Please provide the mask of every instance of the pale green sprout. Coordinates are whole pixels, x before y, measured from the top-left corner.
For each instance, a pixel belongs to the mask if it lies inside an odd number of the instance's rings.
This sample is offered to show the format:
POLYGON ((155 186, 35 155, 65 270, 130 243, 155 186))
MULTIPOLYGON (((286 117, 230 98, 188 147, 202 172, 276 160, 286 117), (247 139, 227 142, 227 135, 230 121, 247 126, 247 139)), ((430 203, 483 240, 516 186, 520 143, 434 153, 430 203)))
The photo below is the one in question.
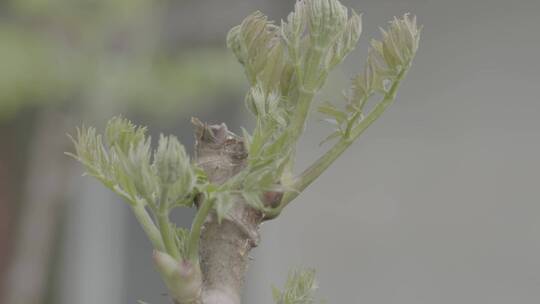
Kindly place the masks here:
POLYGON ((315 279, 315 270, 311 269, 305 269, 303 270, 296 270, 290 273, 289 274, 285 286, 282 291, 275 287, 272 288, 273 299, 276 304, 310 304, 314 303, 313 292, 318 288, 315 279))
POLYGON ((189 207, 193 205, 193 198, 191 195, 196 186, 197 179, 195 171, 184 148, 175 136, 165 136, 161 135, 157 149, 155 153, 153 166, 158 174, 159 179, 161 184, 167 187, 168 193, 168 202, 163 202, 174 206, 185 206, 189 207))

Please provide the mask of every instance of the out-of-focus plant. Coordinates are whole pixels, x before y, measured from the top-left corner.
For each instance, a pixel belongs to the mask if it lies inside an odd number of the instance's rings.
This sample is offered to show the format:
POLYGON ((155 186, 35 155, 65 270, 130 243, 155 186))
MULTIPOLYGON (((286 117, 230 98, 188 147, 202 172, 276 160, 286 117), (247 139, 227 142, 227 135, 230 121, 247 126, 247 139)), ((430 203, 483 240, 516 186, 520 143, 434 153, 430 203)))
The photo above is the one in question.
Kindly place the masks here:
POLYGON ((178 51, 171 47, 164 37, 168 28, 163 25, 163 17, 169 8, 168 4, 151 1, 100 0, 96 1, 74 0, 9 0, 2 4, 0 19, 0 121, 9 118, 21 109, 31 106, 54 105, 70 102, 83 109, 87 109, 98 100, 100 104, 110 103, 119 106, 126 104, 133 109, 149 114, 159 114, 162 119, 181 109, 188 111, 201 106, 202 102, 215 99, 222 94, 234 95, 243 86, 241 77, 231 71, 239 70, 233 59, 222 48, 183 49, 178 51), (155 107, 157 101, 161 106, 155 107))
MULTIPOLYGON (((314 97, 323 86, 330 71, 355 48, 361 32, 361 16, 351 12, 336 0, 305 0, 296 2, 294 11, 278 26, 258 11, 228 32, 227 43, 243 66, 250 86, 244 102, 256 118, 256 127, 250 132, 244 129, 241 136, 231 133, 225 124, 209 125, 194 118, 196 141, 194 160, 188 157, 183 147, 174 136, 161 136, 154 151, 145 127, 139 127, 122 118, 113 118, 106 127, 104 137, 91 127, 81 127, 74 138, 75 153, 71 155, 83 164, 87 172, 126 200, 155 248, 154 261, 175 302, 213 304, 240 303, 240 291, 250 249, 259 243, 259 223, 277 217, 284 208, 333 163, 386 109, 394 100, 399 86, 409 69, 418 47, 420 32, 415 18, 408 15, 393 19, 379 40, 372 40, 364 71, 353 79, 351 88, 342 107, 326 102, 319 109, 334 126, 327 140, 335 140, 334 145, 302 173, 296 174, 292 171, 297 143, 303 132, 314 97), (181 229, 169 220, 170 211, 180 207, 194 207, 198 209, 190 230, 181 229)), ((276 303, 313 303, 314 276, 312 271, 292 273, 283 291, 273 289, 276 303)))

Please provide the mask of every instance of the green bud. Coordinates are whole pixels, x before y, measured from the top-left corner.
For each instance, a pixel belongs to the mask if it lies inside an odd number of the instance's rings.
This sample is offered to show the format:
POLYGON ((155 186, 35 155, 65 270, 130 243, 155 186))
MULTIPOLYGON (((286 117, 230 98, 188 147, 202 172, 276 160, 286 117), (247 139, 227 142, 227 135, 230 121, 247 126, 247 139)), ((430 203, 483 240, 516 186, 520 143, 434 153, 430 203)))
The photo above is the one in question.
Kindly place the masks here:
POLYGON ((177 139, 175 136, 167 136, 161 135, 159 140, 158 147, 154 156, 154 166, 157 172, 157 174, 161 182, 168 185, 176 183, 180 179, 189 179, 186 184, 191 184, 193 178, 193 174, 190 162, 184 148, 177 139))
POLYGON ((107 145, 110 147, 116 146, 119 149, 125 153, 127 153, 131 146, 136 146, 141 142, 145 140, 146 127, 135 126, 132 122, 127 119, 120 117, 113 117, 107 124, 105 132, 105 137, 107 145))
POLYGON ((272 292, 274 300, 277 304, 310 304, 314 302, 313 292, 318 288, 315 279, 315 270, 311 269, 306 269, 304 270, 296 270, 289 273, 284 289, 281 291, 275 287, 272 288, 272 292))
POLYGON ((347 23, 342 34, 336 41, 332 47, 327 54, 326 62, 325 64, 327 69, 329 70, 341 63, 346 56, 355 48, 361 34, 362 29, 362 25, 361 16, 354 11, 352 11, 352 14, 347 23))
POLYGON ((156 172, 159 180, 162 185, 162 190, 167 189, 167 200, 166 204, 172 207, 181 206, 191 206, 193 202, 191 195, 197 182, 197 176, 200 175, 196 173, 184 148, 174 136, 165 136, 161 135, 157 148, 154 154, 154 162, 152 166, 156 172))
POLYGON ((269 57, 269 53, 274 45, 279 42, 278 32, 279 28, 272 23, 268 21, 266 16, 259 12, 255 12, 244 19, 242 23, 230 30, 227 36, 227 45, 234 53, 240 63, 244 65, 247 77, 251 84, 255 84, 260 74, 267 65, 267 61, 269 57))
POLYGON ((67 153, 70 156, 82 163, 86 168, 88 174, 97 178, 103 182, 107 181, 110 174, 109 166, 110 160, 108 153, 103 144, 101 135, 96 134, 96 129, 92 127, 88 127, 82 126, 81 128, 77 128, 77 133, 76 137, 69 136, 75 147, 75 154, 67 153))
POLYGON ((417 28, 416 17, 410 18, 408 14, 406 14, 401 18, 395 17, 391 22, 388 30, 381 29, 382 37, 382 41, 376 41, 372 42, 372 47, 376 52, 379 57, 383 58, 389 69, 396 71, 409 65, 415 55, 418 47, 421 29, 417 28))
POLYGON ((264 65, 257 77, 258 81, 262 84, 265 91, 270 92, 279 89, 283 69, 285 64, 286 64, 284 56, 284 49, 282 43, 278 40, 274 40, 273 44, 269 46, 270 48, 267 55, 264 65))
POLYGON ((347 8, 338 1, 336 0, 312 0, 307 3, 306 11, 308 16, 308 25, 310 36, 315 45, 319 47, 326 47, 338 38, 343 31, 347 22, 348 16, 347 8))
POLYGON ((126 154, 119 146, 114 146, 111 151, 114 176, 113 180, 126 192, 130 195, 132 201, 136 201, 138 197, 152 197, 159 187, 157 178, 154 171, 151 166, 150 162, 151 156, 150 139, 148 138, 134 145, 132 144, 126 154))
POLYGON ((289 14, 287 18, 287 22, 282 21, 281 26, 281 35, 290 50, 298 51, 300 39, 301 39, 306 27, 306 1, 297 1, 295 5, 294 11, 289 14))

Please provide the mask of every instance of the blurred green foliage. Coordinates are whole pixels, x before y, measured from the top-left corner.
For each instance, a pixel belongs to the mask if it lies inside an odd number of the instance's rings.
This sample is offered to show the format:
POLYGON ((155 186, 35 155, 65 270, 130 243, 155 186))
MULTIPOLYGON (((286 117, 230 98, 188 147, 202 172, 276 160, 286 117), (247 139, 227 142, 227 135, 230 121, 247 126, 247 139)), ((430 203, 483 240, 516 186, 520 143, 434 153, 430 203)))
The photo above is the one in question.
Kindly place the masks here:
POLYGON ((222 96, 239 96, 243 85, 242 74, 233 56, 225 50, 225 41, 216 47, 197 48, 190 46, 176 45, 167 40, 167 31, 175 31, 166 25, 166 14, 171 8, 172 2, 143 0, 9 0, 0 5, 0 121, 11 117, 24 107, 35 106, 70 105, 82 110, 107 104, 108 110, 114 107, 128 105, 149 114, 170 116, 182 109, 188 111, 185 107, 201 106, 204 101, 214 100, 222 96))

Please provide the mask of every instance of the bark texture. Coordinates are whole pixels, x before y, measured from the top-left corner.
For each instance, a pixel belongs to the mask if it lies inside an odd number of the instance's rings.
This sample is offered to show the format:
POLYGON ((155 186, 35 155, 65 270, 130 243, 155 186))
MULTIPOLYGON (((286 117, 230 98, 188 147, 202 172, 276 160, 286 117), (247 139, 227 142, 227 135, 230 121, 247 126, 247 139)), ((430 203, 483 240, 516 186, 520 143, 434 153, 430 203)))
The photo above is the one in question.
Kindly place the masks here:
MULTIPOLYGON (((202 298, 200 304, 241 304, 241 297, 240 293, 249 259, 248 255, 251 249, 259 243, 259 234, 258 229, 263 217, 260 212, 250 207, 240 196, 226 218, 219 223, 215 214, 210 214, 207 218, 201 234, 200 259, 203 281, 202 298)), ((239 172, 245 166, 247 155, 242 139, 228 130, 225 124, 217 125, 207 125, 194 118, 196 140, 195 154, 197 163, 207 174, 211 182, 221 184, 239 172)))

